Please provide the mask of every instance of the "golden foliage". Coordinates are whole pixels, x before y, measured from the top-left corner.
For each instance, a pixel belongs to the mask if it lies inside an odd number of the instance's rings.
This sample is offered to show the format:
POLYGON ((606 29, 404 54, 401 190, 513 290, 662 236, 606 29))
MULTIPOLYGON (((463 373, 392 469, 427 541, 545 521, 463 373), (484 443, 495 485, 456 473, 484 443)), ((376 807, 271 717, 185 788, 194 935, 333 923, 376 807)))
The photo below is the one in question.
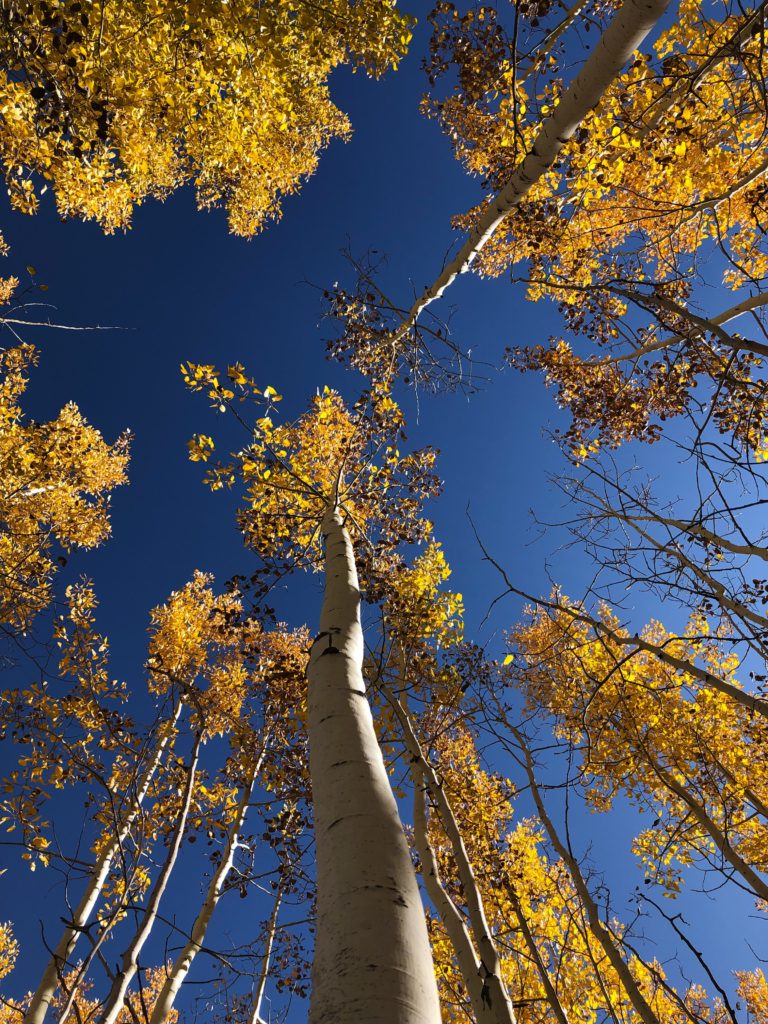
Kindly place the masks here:
MULTIPOLYGON (((339 508, 352 538, 364 541, 358 547, 359 559, 390 552, 401 542, 416 543, 428 537, 432 526, 419 515, 425 497, 438 492, 438 483, 432 472, 436 453, 430 448, 401 456, 398 445, 403 437, 403 415, 384 385, 375 385, 351 411, 336 392, 326 387, 312 399, 309 409, 293 423, 275 424, 275 404, 283 399, 271 385, 260 391, 239 365, 228 368, 226 385, 214 366, 181 365, 185 381, 192 391, 206 393, 217 411, 233 411, 243 422, 233 403, 249 399, 265 407, 250 429, 250 444, 234 454, 230 463, 214 465, 204 480, 214 490, 242 482, 247 505, 239 514, 239 523, 247 545, 269 562, 319 567, 323 554, 321 523, 330 509, 339 508)), ((206 460, 214 448, 210 437, 197 435, 190 444, 190 459, 206 460)))
POLYGON ((107 231, 128 227, 133 208, 149 197, 162 199, 186 182, 195 185, 198 207, 226 206, 232 232, 250 237, 279 214, 282 197, 298 191, 301 181, 315 170, 319 152, 334 138, 349 135, 348 119, 331 103, 327 81, 334 68, 351 63, 376 74, 399 62, 409 43, 411 20, 386 0, 333 0, 320 6, 275 0, 256 6, 236 0, 191 0, 170 7, 164 0, 125 0, 117 5, 80 0, 76 3, 24 0, 9 7, 0 27, 0 156, 13 206, 34 213, 40 200, 39 175, 54 189, 60 214, 95 220, 107 231))
MULTIPOLYGON (((695 252, 706 240, 726 241, 737 267, 727 274, 730 285, 761 279, 768 267, 760 246, 760 223, 765 211, 764 96, 758 86, 766 71, 762 23, 755 15, 707 7, 698 0, 683 0, 674 22, 612 84, 562 152, 555 167, 533 186, 524 203, 505 223, 480 256, 475 269, 496 275, 526 260, 531 269, 533 299, 552 289, 559 301, 580 303, 580 290, 594 284, 602 263, 630 243, 639 256, 633 264, 649 279, 664 279, 680 268, 683 255, 695 252)), ((460 22, 451 3, 443 3, 435 23, 435 69, 456 65, 460 74, 454 93, 441 102, 427 102, 428 111, 438 116, 459 157, 472 173, 482 175, 494 190, 502 187, 522 156, 531 149, 542 120, 555 109, 564 86, 555 57, 544 55, 536 75, 522 81, 509 40, 499 41, 495 13, 488 7, 460 22)), ((485 204, 456 221, 468 229, 485 204)))
POLYGON ((19 949, 18 944, 13 935, 13 931, 10 922, 0 923, 0 979, 4 978, 13 968, 18 956, 19 949))
MULTIPOLYGON (((626 637, 616 617, 604 606, 599 619, 607 630, 595 630, 562 611, 537 611, 509 637, 516 655, 505 673, 524 693, 529 711, 545 710, 554 717, 556 735, 579 750, 581 783, 592 810, 607 812, 620 792, 655 818, 652 825, 637 836, 633 847, 651 877, 665 886, 670 896, 679 890, 683 865, 718 866, 723 848, 729 848, 758 871, 768 870, 768 734, 763 719, 685 670, 671 667, 649 651, 629 649, 609 636, 626 637), (715 837, 693 812, 700 807, 715 828, 715 837)), ((703 663, 706 670, 736 687, 737 658, 722 652, 715 638, 709 637, 705 621, 697 615, 684 636, 674 635, 654 621, 639 636, 682 663, 703 663)))
POLYGON ((764 1024, 768 1019, 768 984, 762 970, 758 968, 751 972, 735 972, 739 983, 738 988, 738 995, 746 1005, 750 1024, 764 1024))
MULTIPOLYGON (((547 854, 541 825, 536 818, 526 819, 511 828, 511 785, 483 769, 470 732, 463 728, 443 735, 436 747, 436 760, 461 831, 480 887, 489 925, 501 954, 503 978, 515 1005, 519 1024, 548 1024, 557 1020, 543 978, 547 978, 567 1019, 582 1024, 594 1024, 606 1018, 632 1022, 639 1019, 618 975, 588 925, 586 915, 565 863, 547 854)), ((606 923, 631 973, 661 1024, 690 1024, 692 1010, 701 1023, 722 1024, 726 1016, 719 1001, 708 1002, 705 992, 695 984, 679 995, 667 980, 662 964, 644 961, 622 943, 626 928, 613 917, 606 923)), ((441 921, 430 914, 430 933, 445 1022, 466 1020, 466 988, 441 921)), ((438 856, 441 873, 458 908, 464 907, 464 897, 437 814, 430 813, 430 838, 438 856)))
POLYGON ((27 422, 19 404, 27 386, 26 372, 36 359, 33 346, 21 345, 0 352, 0 464, 2 471, 0 497, 0 620, 19 631, 26 631, 36 613, 49 604, 52 598, 51 584, 58 565, 53 553, 57 545, 65 550, 96 547, 109 536, 109 496, 113 488, 126 482, 128 455, 127 435, 110 445, 85 420, 73 403, 66 405, 55 419, 45 423, 27 422))

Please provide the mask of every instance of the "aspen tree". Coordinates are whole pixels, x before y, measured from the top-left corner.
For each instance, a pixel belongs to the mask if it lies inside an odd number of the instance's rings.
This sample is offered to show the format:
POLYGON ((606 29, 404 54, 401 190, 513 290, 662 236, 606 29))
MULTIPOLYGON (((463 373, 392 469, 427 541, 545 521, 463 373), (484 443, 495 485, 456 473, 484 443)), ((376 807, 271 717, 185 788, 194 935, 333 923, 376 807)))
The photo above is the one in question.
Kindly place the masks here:
MULTIPOLYGON (((242 776, 239 799, 231 815, 222 850, 185 944, 176 958, 156 999, 149 1024, 160 1024, 167 1019, 177 995, 202 947, 211 919, 222 896, 240 844, 247 813, 271 748, 278 748, 288 740, 280 721, 288 716, 288 709, 276 702, 264 714, 265 722, 260 730, 246 720, 234 724, 231 740, 238 773, 242 776)), ((281 673, 289 673, 283 684, 283 693, 295 701, 297 692, 301 692, 308 638, 303 631, 262 633, 252 640, 248 652, 250 661, 248 687, 250 691, 264 689, 275 691, 268 678, 281 673), (258 684, 253 676, 260 677, 258 684)), ((254 999, 254 1013, 258 1016, 276 922, 272 922, 263 976, 259 983, 261 994, 254 999)), ((271 755, 279 768, 281 755, 277 752, 271 755)), ((281 902, 278 895, 276 906, 281 902)))
POLYGON ((150 891, 149 897, 136 932, 124 952, 120 966, 98 1019, 100 1024, 114 1024, 121 1011, 130 985, 137 971, 139 957, 156 919, 160 902, 167 886, 170 875, 175 866, 185 829, 194 791, 196 772, 202 741, 202 732, 198 731, 195 737, 189 764, 186 768, 186 780, 177 818, 174 824, 170 842, 166 856, 156 880, 150 891))
MULTIPOLYGON (((108 797, 95 817, 103 830, 94 846, 95 859, 80 897, 70 915, 25 1012, 25 1024, 42 1024, 63 972, 67 970, 76 947, 101 899, 113 904, 104 913, 100 937, 89 953, 89 960, 75 973, 78 981, 83 980, 88 966, 124 911, 125 901, 144 892, 151 882, 146 870, 135 865, 127 878, 125 864, 129 841, 139 851, 153 841, 147 830, 157 829, 162 820, 158 806, 152 820, 143 816, 146 798, 151 794, 158 798, 158 775, 166 772, 183 710, 191 704, 193 717, 205 713, 205 728, 210 734, 229 728, 242 702, 242 635, 231 620, 240 607, 234 595, 215 596, 210 577, 198 572, 190 582, 152 613, 152 628, 149 648, 150 692, 163 698, 170 694, 170 712, 144 744, 126 745, 115 760, 107 784, 108 797), (114 794, 125 794, 122 804, 114 802, 114 794), (133 835, 138 826, 141 836, 133 835)), ((81 641, 65 667, 82 672, 87 699, 109 680, 104 639, 90 634, 81 641)), ((92 630, 92 605, 87 602, 74 619, 78 628, 92 630)), ((54 701, 50 714, 56 726, 57 705, 54 701)), ((77 985, 70 991, 70 1006, 77 993, 77 985)), ((39 698, 32 703, 40 709, 39 698)))
POLYGON ((461 702, 461 674, 452 657, 461 648, 463 635, 463 596, 441 589, 451 572, 440 545, 433 540, 410 565, 404 562, 390 572, 385 583, 382 610, 385 627, 381 651, 372 659, 368 672, 383 689, 409 760, 414 797, 413 839, 422 867, 422 876, 427 894, 438 910, 455 949, 473 1013, 478 1021, 514 1024, 515 1014, 501 972, 501 958, 489 922, 482 894, 455 815, 441 778, 425 753, 407 704, 407 694, 412 693, 429 705, 429 717, 446 729, 455 705, 461 702), (427 802, 433 807, 450 844, 455 870, 461 884, 464 917, 441 879, 441 870, 428 839, 427 802))
MULTIPOLYGON (((633 261, 613 268, 613 280, 661 280, 676 276, 684 257, 710 240, 722 240, 735 263, 730 282, 760 279, 764 259, 758 239, 766 166, 761 145, 764 98, 756 83, 763 76, 764 4, 752 10, 712 10, 697 2, 684 2, 675 17, 622 72, 620 63, 583 113, 577 135, 558 133, 563 143, 558 168, 527 177, 519 212, 487 239, 483 232, 502 211, 493 200, 482 204, 455 222, 473 233, 459 256, 424 297, 428 302, 469 257, 483 274, 496 274, 527 261, 533 299, 549 292, 564 303, 581 304, 580 291, 611 277, 611 261, 632 245, 633 261), (710 112, 704 120, 695 115, 700 105, 710 112), (474 252, 473 239, 480 239, 483 253, 474 252)), ((460 72, 452 95, 427 106, 442 121, 460 159, 501 196, 520 191, 520 154, 539 149, 540 118, 547 124, 566 116, 562 108, 571 92, 558 76, 561 55, 546 52, 551 13, 545 4, 531 4, 515 22, 514 35, 505 32, 495 12, 486 8, 461 20, 452 4, 443 4, 434 20, 432 83, 451 66, 460 72), (535 55, 540 36, 545 51, 532 84, 520 73, 521 39, 535 55)), ((577 80, 583 83, 589 67, 599 63, 611 25, 577 80)), ((641 35, 624 54, 627 62, 643 41, 641 35)))
MULTIPOLYGON (((239 366, 229 367, 226 385, 212 366, 187 365, 181 368, 191 389, 208 392, 216 407, 233 408, 236 391, 267 403, 267 414, 257 420, 249 442, 229 464, 213 466, 206 479, 214 489, 243 479, 247 503, 238 517, 247 545, 258 553, 270 569, 324 566, 325 590, 318 634, 311 649, 308 671, 308 730, 317 858, 317 923, 310 1018, 313 1022, 438 1022, 439 1009, 418 885, 373 725, 362 674, 364 649, 360 615, 361 590, 351 535, 367 551, 363 562, 369 575, 386 571, 388 553, 403 539, 415 541, 425 536, 427 525, 416 518, 424 494, 436 488, 431 475, 432 453, 401 456, 395 442, 402 429, 402 415, 385 389, 374 387, 369 400, 350 414, 336 394, 326 388, 294 424, 274 427, 271 409, 280 397, 271 386, 259 390, 239 366)), ((214 446, 208 435, 196 435, 189 447, 193 459, 206 459, 214 446)))

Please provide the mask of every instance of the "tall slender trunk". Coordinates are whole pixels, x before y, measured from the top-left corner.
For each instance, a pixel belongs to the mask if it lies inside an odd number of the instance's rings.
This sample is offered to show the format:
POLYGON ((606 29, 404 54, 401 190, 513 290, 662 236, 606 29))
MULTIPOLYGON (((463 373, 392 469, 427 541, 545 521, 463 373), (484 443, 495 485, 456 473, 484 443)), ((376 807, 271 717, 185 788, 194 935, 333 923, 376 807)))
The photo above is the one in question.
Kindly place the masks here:
POLYGON ((256 984, 251 1011, 247 1024, 263 1024, 262 1007, 266 985, 268 979, 271 959, 277 928, 277 923, 283 895, 283 887, 282 882, 278 887, 265 938, 265 946, 259 975, 256 984))
POLYGON ((180 808, 174 828, 170 845, 160 873, 157 878, 137 929, 123 956, 120 968, 116 975, 101 1014, 98 1024, 114 1024, 123 1007, 129 987, 137 972, 139 956, 155 922, 161 901, 178 857, 191 803, 203 734, 198 733, 195 739, 180 808))
POLYGON ((608 960, 614 969, 633 1007, 644 1024, 659 1024, 659 1019, 646 1000, 623 958, 620 950, 608 928, 602 923, 597 905, 592 896, 576 859, 561 839, 547 811, 536 780, 533 762, 530 751, 519 729, 511 727, 511 731, 523 755, 524 765, 532 796, 540 819, 554 848, 567 867, 585 913, 590 932, 601 946, 608 960))
POLYGON ((310 1024, 439 1024, 440 1012, 423 908, 412 862, 367 702, 362 673, 364 647, 360 616, 360 593, 352 545, 337 509, 329 509, 323 521, 326 577, 320 631, 313 644, 308 667, 309 698, 308 729, 317 857, 317 923, 310 1024))
POLYGON ((552 166, 562 148, 575 132, 583 118, 598 104, 604 93, 669 5, 670 0, 625 0, 598 41, 594 50, 562 97, 552 114, 544 120, 531 149, 515 170, 506 186, 492 198, 455 258, 448 262, 432 285, 424 290, 394 334, 394 341, 401 341, 426 307, 441 296, 459 274, 466 272, 510 211, 516 207, 536 183, 552 166))
POLYGON ((139 812, 152 780, 166 750, 181 711, 182 703, 177 701, 170 720, 164 724, 151 758, 137 784, 129 808, 117 825, 113 839, 100 853, 92 870, 88 884, 62 934, 45 969, 25 1015, 24 1024, 42 1024, 57 988, 61 972, 65 970, 80 937, 101 894, 115 859, 122 847, 139 812))
MULTIPOLYGON (((515 1024, 514 1008, 501 975, 500 957, 487 920, 482 896, 453 808, 437 773, 424 754, 407 712, 395 695, 388 695, 402 727, 406 746, 434 804, 451 848, 461 884, 473 939, 479 955, 479 971, 481 980, 481 1003, 488 1008, 497 1024, 515 1024)), ((469 989, 472 979, 465 979, 469 989)))
POLYGON ((470 1000, 476 1024, 495 1024, 496 1019, 489 1003, 483 998, 484 988, 479 962, 468 930, 462 917, 442 882, 434 850, 428 838, 425 800, 426 788, 422 773, 413 765, 411 772, 414 790, 414 844, 421 863, 423 881, 427 894, 434 905, 447 932, 459 970, 470 1000))
POLYGON ((150 1019, 150 1024, 161 1024, 168 1016, 173 1007, 177 993, 185 980, 204 941, 208 926, 221 896, 225 882, 233 863, 240 834, 244 824, 254 786, 264 758, 268 739, 265 734, 260 753, 254 761, 245 781, 235 814, 229 828, 223 853, 218 866, 211 878, 203 903, 193 924, 189 938, 173 965, 155 1002, 150 1019))
POLYGON ((513 885, 507 879, 506 890, 516 915, 519 927, 530 956, 537 970, 550 1007, 559 1024, 570 1024, 567 1015, 558 995, 532 933, 523 909, 521 901, 513 885))

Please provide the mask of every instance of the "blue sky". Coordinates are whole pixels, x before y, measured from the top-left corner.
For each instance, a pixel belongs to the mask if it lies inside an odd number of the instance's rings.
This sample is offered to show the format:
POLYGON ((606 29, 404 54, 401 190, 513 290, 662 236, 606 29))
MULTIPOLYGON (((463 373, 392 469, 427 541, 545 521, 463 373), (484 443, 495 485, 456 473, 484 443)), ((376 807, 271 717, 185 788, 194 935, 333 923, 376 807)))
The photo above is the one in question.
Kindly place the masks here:
MULTIPOLYGON (((317 289, 350 277, 341 249, 362 255, 370 246, 389 256, 380 284, 404 305, 435 275, 453 238, 448 219, 478 200, 479 183, 465 177, 436 125, 419 115, 419 99, 427 83, 418 67, 427 42, 423 23, 400 71, 378 82, 342 71, 332 79, 336 101, 350 116, 355 133, 349 144, 333 143, 298 196, 286 201, 283 219, 251 242, 228 236, 224 213, 198 214, 189 190, 137 210, 131 232, 107 238, 93 225, 59 221, 49 195, 34 219, 3 210, 3 231, 12 251, 6 269, 34 265, 53 319, 69 325, 108 325, 121 330, 79 333, 37 330, 25 334, 40 347, 40 368, 33 373, 26 409, 36 419, 50 418, 69 399, 110 439, 128 427, 135 433, 129 485, 113 496, 113 539, 99 551, 73 557, 65 573, 93 577, 100 600, 99 626, 111 638, 113 673, 140 689, 149 609, 185 582, 196 568, 213 572, 221 583, 235 573, 248 573, 250 563, 234 524, 232 497, 204 490, 199 466, 186 460, 186 443, 193 432, 216 433, 217 425, 204 400, 186 393, 178 368, 181 361, 223 364, 241 361, 260 386, 271 384, 285 396, 282 411, 289 417, 301 411, 318 386, 330 384, 354 400, 360 379, 325 359, 320 294, 317 289)), ((575 595, 591 570, 575 549, 555 555, 559 535, 533 525, 530 508, 545 520, 558 519, 563 497, 547 480, 568 470, 546 432, 563 421, 539 378, 498 372, 479 395, 402 396, 413 445, 436 444, 445 493, 431 511, 454 572, 452 586, 464 594, 470 637, 481 635, 494 655, 502 652, 501 630, 514 620, 520 605, 506 600, 478 635, 476 631, 501 583, 482 561, 466 514, 467 508, 490 550, 524 588, 535 593, 548 591, 548 559, 555 559, 557 578, 575 595)), ((480 359, 499 365, 505 345, 544 342, 560 323, 552 307, 526 303, 518 286, 468 277, 457 281, 440 312, 456 307, 452 325, 460 342, 480 359)), ((0 880, 0 918, 13 918, 23 950, 39 949, 39 920, 49 900, 62 897, 54 881, 38 877, 32 890, 16 866, 0 880)), ((609 876, 631 889, 639 875, 626 852, 626 828, 606 817, 583 825, 583 839, 603 851, 609 876)), ((726 948, 742 940, 740 928, 728 926, 717 902, 690 907, 709 934, 710 948, 727 969, 726 948)), ((279 609, 293 624, 316 622, 321 595, 318 580, 281 595, 279 609)), ((40 958, 29 953, 9 980, 14 992, 33 982, 40 958)), ((748 958, 734 951, 734 966, 748 958)))

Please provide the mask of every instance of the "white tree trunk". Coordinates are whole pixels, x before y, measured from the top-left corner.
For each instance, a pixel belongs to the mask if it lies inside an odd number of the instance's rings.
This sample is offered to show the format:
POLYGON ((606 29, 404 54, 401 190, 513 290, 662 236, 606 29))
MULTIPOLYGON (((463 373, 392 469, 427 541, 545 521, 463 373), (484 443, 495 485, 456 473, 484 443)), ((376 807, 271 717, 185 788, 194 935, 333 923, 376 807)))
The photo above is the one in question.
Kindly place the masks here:
POLYGON ((192 799, 202 738, 198 732, 195 740, 182 799, 167 855, 155 883, 136 932, 123 955, 121 966, 115 977, 100 1017, 98 1024, 114 1024, 123 1007, 131 983, 137 972, 139 957, 157 917, 159 906, 178 856, 192 799))
POLYGON ((60 975, 66 968, 79 939, 101 894, 116 856, 120 850, 140 810, 152 780, 166 750, 178 720, 182 704, 177 702, 170 720, 164 724, 152 756, 136 785, 135 793, 127 811, 117 826, 113 840, 103 849, 94 866, 85 891, 66 926, 50 959, 25 1014, 24 1024, 42 1024, 58 985, 60 975))
POLYGON ((523 736, 518 729, 510 727, 523 756, 523 763, 529 783, 531 793, 540 819, 555 850, 567 867, 586 916, 589 930, 600 945, 619 979, 631 1003, 643 1024, 660 1024, 659 1019, 644 997, 611 933, 601 920, 598 907, 589 890, 578 862, 567 845, 563 843, 546 809, 537 783, 532 756, 523 736))
POLYGON ((469 997, 476 1024, 497 1024, 489 1003, 483 998, 484 985, 476 953, 464 921, 450 896, 445 889, 440 876, 436 856, 428 838, 425 801, 425 784, 421 772, 413 765, 411 772, 414 789, 414 844, 421 862, 421 872, 426 892, 436 909, 449 937, 463 981, 469 997))
POLYGON ((224 849, 218 866, 212 876, 202 905, 193 924, 189 938, 173 965, 155 1002, 150 1019, 150 1024, 160 1024, 165 1021, 173 1007, 177 993, 184 982, 204 941, 208 926, 221 896, 226 879, 232 866, 254 787, 266 751, 267 741, 265 737, 261 750, 248 773, 234 816, 229 828, 224 849))
MULTIPOLYGON (((482 896, 453 808, 436 771, 424 755, 407 711, 394 695, 388 695, 403 729, 404 740, 414 765, 435 805, 438 816, 451 847, 463 893, 466 910, 475 946, 479 955, 480 1000, 497 1024, 515 1024, 514 1009, 501 974, 500 957, 487 920, 482 896)), ((475 980, 464 977, 467 987, 470 991, 475 980)), ((477 1021, 488 1019, 488 1014, 483 1014, 477 1021)))
POLYGON ((311 1024, 440 1024, 440 1012, 423 908, 413 865, 375 732, 362 676, 364 646, 360 617, 360 592, 351 541, 337 511, 328 511, 323 523, 326 552, 326 582, 319 634, 313 643, 308 670, 309 695, 308 726, 317 859, 317 924, 310 1017, 311 1024))
POLYGON ((265 946, 261 964, 261 969, 256 984, 251 1012, 247 1024, 264 1024, 261 1011, 268 977, 273 947, 277 929, 277 923, 282 900, 283 890, 282 882, 278 887, 265 938, 265 946))
POLYGON ((597 105, 605 91, 667 8, 671 0, 626 0, 598 42, 593 52, 552 113, 543 123, 531 150, 515 171, 507 185, 492 200, 455 258, 447 264, 434 283, 426 289, 412 307, 403 323, 395 333, 395 340, 400 340, 415 323, 425 308, 444 293, 458 275, 467 271, 507 215, 552 166, 565 143, 570 139, 585 116, 597 105))

